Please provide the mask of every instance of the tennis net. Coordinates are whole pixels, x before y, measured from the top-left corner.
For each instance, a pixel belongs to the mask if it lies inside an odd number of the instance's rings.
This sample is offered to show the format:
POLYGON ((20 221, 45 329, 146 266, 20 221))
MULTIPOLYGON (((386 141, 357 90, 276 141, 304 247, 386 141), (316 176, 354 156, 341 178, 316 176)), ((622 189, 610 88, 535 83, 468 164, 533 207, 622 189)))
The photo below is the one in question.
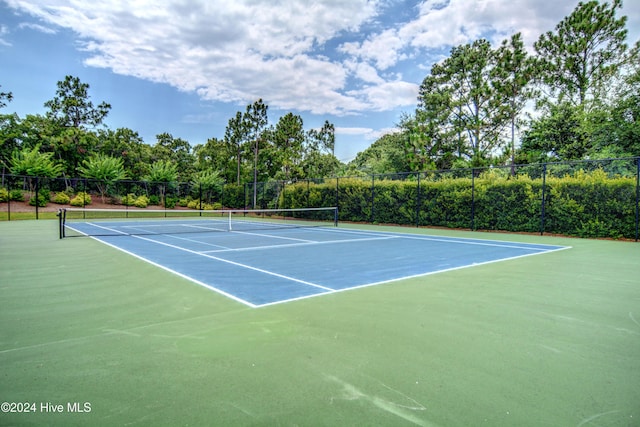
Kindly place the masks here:
POLYGON ((59 238, 81 236, 109 236, 198 233, 244 231, 299 227, 337 226, 338 212, 336 207, 324 207, 322 208, 276 209, 173 210, 117 209, 71 208, 59 209, 59 238))

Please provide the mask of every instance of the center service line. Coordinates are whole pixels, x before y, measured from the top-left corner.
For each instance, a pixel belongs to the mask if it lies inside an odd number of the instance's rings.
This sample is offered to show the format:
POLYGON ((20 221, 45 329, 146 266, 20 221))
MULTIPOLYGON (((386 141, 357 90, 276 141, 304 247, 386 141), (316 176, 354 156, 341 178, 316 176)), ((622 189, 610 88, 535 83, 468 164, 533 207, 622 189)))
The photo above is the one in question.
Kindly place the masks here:
POLYGON ((132 235, 131 237, 166 246, 183 251, 212 259, 233 265, 256 271, 265 274, 270 275, 294 282, 300 283, 328 291, 335 292, 335 289, 330 288, 320 285, 294 278, 277 273, 240 263, 199 252, 178 246, 139 236, 132 235))

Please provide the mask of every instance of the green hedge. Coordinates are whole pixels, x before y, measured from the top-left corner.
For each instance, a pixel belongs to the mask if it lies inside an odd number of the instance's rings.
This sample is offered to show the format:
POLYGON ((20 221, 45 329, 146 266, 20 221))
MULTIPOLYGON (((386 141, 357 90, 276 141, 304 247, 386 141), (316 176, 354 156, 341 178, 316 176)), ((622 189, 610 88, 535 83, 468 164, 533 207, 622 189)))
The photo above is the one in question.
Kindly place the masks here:
POLYGON ((556 233, 588 237, 631 238, 635 236, 636 183, 634 178, 609 178, 603 171, 597 170, 590 173, 579 172, 573 175, 562 178, 553 178, 546 181, 551 191, 547 200, 545 231, 556 233))
MULTIPOLYGON (((351 178, 338 178, 338 194, 336 199, 336 180, 319 184, 303 183, 287 185, 280 198, 279 205, 288 208, 334 206, 337 200, 340 221, 382 223, 521 232, 540 232, 542 223, 543 178, 533 179, 527 176, 510 177, 487 173, 475 178, 448 178, 436 180, 379 180, 351 178)), ((610 177, 601 170, 586 173, 581 171, 562 177, 547 177, 545 184, 544 232, 584 237, 635 238, 636 177, 610 177)))

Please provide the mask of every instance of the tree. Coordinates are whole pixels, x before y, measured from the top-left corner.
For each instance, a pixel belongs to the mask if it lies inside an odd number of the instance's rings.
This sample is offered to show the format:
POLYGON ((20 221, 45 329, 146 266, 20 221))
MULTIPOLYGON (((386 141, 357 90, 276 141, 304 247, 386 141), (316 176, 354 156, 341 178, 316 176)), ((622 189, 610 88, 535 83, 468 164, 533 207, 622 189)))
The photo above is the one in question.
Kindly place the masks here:
POLYGON ((100 153, 96 153, 82 162, 84 163, 79 169, 83 177, 96 180, 96 184, 100 192, 103 203, 105 202, 105 195, 109 186, 117 181, 126 179, 126 173, 124 169, 123 159, 113 157, 100 153))
POLYGON ((103 102, 96 106, 91 101, 88 93, 89 85, 81 82, 79 78, 67 75, 64 80, 57 83, 56 96, 43 105, 50 110, 46 113, 46 117, 56 129, 50 141, 60 160, 64 162, 66 172, 75 176, 78 167, 89 154, 95 151, 96 136, 88 130, 102 124, 111 107, 108 103, 103 102))
POLYGON ((604 152, 610 153, 610 157, 640 156, 640 42, 639 40, 630 55, 630 61, 632 65, 622 80, 620 85, 615 91, 615 97, 612 101, 610 107, 606 110, 609 116, 601 125, 589 156, 593 158, 604 152))
POLYGON ((355 159, 350 162, 349 166, 363 172, 370 174, 379 174, 393 172, 405 172, 409 170, 409 165, 410 159, 406 154, 405 147, 406 133, 393 133, 383 135, 370 146, 366 149, 356 155, 355 159))
POLYGON ((149 173, 143 179, 148 182, 159 183, 168 183, 177 181, 178 177, 178 169, 177 165, 173 162, 169 160, 158 160, 151 165, 149 173))
POLYGON ((431 162, 430 156, 437 153, 440 158, 436 160, 438 168, 448 168, 456 158, 460 159, 469 154, 463 135, 463 130, 455 127, 453 119, 455 112, 462 109, 461 105, 456 105, 454 88, 440 77, 446 73, 440 64, 435 64, 432 69, 432 74, 425 78, 420 88, 420 95, 418 99, 418 107, 413 117, 408 115, 402 117, 398 126, 404 131, 405 151, 409 160, 409 170, 421 170, 426 164, 431 162))
MULTIPOLYGON (((23 175, 28 177, 29 186, 31 191, 34 191, 32 177, 36 177, 36 191, 39 193, 37 177, 57 177, 62 173, 63 169, 62 165, 55 163, 52 158, 55 153, 44 153, 40 152, 40 145, 37 145, 31 149, 26 148, 14 151, 11 161, 11 166, 10 170, 13 175, 23 175)), ((40 193, 36 195, 30 202, 34 202, 39 206, 45 206, 49 199, 46 195, 42 201, 40 193)))
POLYGON ((405 171, 422 171, 432 169, 442 169, 451 166, 454 149, 459 148, 458 157, 463 149, 455 144, 454 135, 447 124, 448 117, 440 117, 427 107, 417 111, 415 116, 403 115, 398 126, 402 131, 401 138, 403 143, 405 156, 407 161, 405 171))
POLYGON ((97 151, 105 155, 122 159, 124 169, 130 179, 139 179, 147 173, 151 162, 151 155, 152 147, 145 143, 140 135, 136 132, 127 128, 119 128, 114 131, 110 129, 102 130, 98 131, 98 142, 96 148, 97 151))
POLYGON ((164 201, 166 207, 166 200, 165 195, 167 186, 172 187, 178 179, 178 168, 176 164, 169 160, 159 160, 151 164, 149 174, 142 178, 147 182, 158 185, 160 196, 164 201))
MULTIPOLYGON (((521 33, 517 33, 508 40, 504 40, 496 53, 496 64, 493 69, 492 76, 495 88, 504 101, 503 106, 505 114, 508 116, 510 124, 510 152, 512 168, 515 162, 515 137, 518 117, 523 110, 527 102, 533 98, 536 92, 531 85, 536 75, 535 60, 528 55, 523 43, 521 33)), ((516 172, 512 169, 512 173, 516 172)))
POLYGON ((2 174, 4 175, 6 170, 9 166, 10 160, 13 152, 19 148, 21 135, 21 122, 19 116, 16 114, 8 114, 6 115, 0 115, 0 163, 2 166, 2 174))
POLYGON ((151 149, 152 159, 156 161, 161 160, 175 162, 178 173, 178 178, 183 181, 188 182, 191 178, 194 171, 194 159, 190 144, 186 141, 180 138, 174 138, 170 133, 163 133, 156 136, 157 142, 151 149))
POLYGON ((241 176, 241 169, 244 151, 244 145, 247 135, 247 131, 243 117, 241 112, 237 112, 235 116, 229 120, 228 124, 225 130, 224 141, 231 158, 235 158, 236 164, 236 184, 240 186, 241 176))
POLYGON ((0 108, 2 108, 6 107, 7 103, 12 101, 13 99, 13 94, 10 92, 0 92, 0 108))
POLYGON ((229 155, 229 151, 225 141, 214 137, 215 138, 209 138, 205 144, 199 144, 195 146, 193 152, 195 159, 195 168, 198 173, 204 171, 215 171, 219 173, 222 180, 229 182, 234 182, 235 176, 229 174, 234 172, 234 161, 233 157, 229 155))
POLYGON ((439 64, 432 66, 431 75, 425 78, 420 88, 419 103, 416 118, 420 120, 428 134, 415 136, 425 137, 429 144, 435 143, 434 139, 439 139, 440 146, 450 148, 450 141, 456 141, 458 156, 470 156, 472 166, 484 166, 492 153, 502 145, 501 134, 508 119, 502 100, 494 86, 492 71, 495 66, 495 57, 488 41, 481 39, 470 44, 454 47, 451 51, 451 56, 439 64))
POLYGON ((307 178, 319 178, 333 175, 337 170, 340 163, 335 156, 335 126, 326 119, 323 125, 320 129, 310 129, 306 134, 304 150, 304 158, 301 164, 302 175, 307 178))
POLYGON ((308 133, 308 147, 309 151, 316 151, 329 153, 335 155, 335 126, 327 120, 325 120, 324 124, 319 130, 311 129, 308 133))
POLYGON ((292 178, 300 178, 302 174, 300 166, 304 156, 303 148, 306 135, 303 126, 303 121, 301 117, 292 113, 288 113, 280 118, 272 134, 272 144, 271 148, 275 165, 273 178, 279 179, 283 179, 288 181, 292 178))
POLYGON ((87 126, 95 127, 101 124, 108 114, 111 107, 108 103, 102 102, 95 108, 88 94, 89 85, 81 82, 79 78, 67 75, 64 80, 57 83, 57 87, 56 96, 51 100, 45 102, 44 106, 49 108, 48 117, 56 121, 61 127, 70 127, 79 128, 87 126))
POLYGON ((62 165, 55 163, 52 158, 54 153, 49 152, 45 153, 40 152, 40 146, 37 145, 31 149, 26 148, 21 150, 14 151, 11 161, 11 173, 15 175, 21 175, 37 177, 58 177, 62 172, 62 165))
POLYGON ((306 154, 306 155, 300 166, 305 178, 309 179, 330 177, 335 175, 341 164, 339 160, 332 154, 323 153, 318 151, 313 151, 306 154))
POLYGON ((220 194, 224 183, 224 179, 220 177, 219 171, 205 170, 195 174, 192 183, 193 188, 197 188, 201 196, 204 196, 204 200, 210 201, 213 194, 215 193, 220 194))
POLYGON ((255 207, 257 203, 258 162, 259 156, 259 148, 261 140, 261 136, 262 132, 266 127, 268 123, 268 118, 267 114, 268 106, 263 103, 262 99, 259 100, 247 106, 243 119, 244 125, 250 136, 252 141, 254 158, 253 171, 253 206, 255 207))
POLYGON ((521 152, 524 157, 525 163, 542 162, 552 160, 569 160, 582 159, 590 149, 589 133, 584 129, 585 113, 583 109, 568 102, 558 104, 550 104, 542 116, 531 122, 530 127, 524 134, 522 139, 521 152))
POLYGON ((622 7, 622 0, 615 0, 611 3, 600 4, 597 0, 585 2, 580 2, 574 11, 557 25, 554 32, 550 31, 540 36, 534 47, 537 54, 543 81, 551 90, 553 94, 558 94, 559 101, 568 100, 576 105, 585 105, 586 100, 599 98, 607 88, 612 78, 616 76, 622 64, 627 46, 625 42, 627 32, 625 28, 626 16, 616 19, 616 11, 622 7))

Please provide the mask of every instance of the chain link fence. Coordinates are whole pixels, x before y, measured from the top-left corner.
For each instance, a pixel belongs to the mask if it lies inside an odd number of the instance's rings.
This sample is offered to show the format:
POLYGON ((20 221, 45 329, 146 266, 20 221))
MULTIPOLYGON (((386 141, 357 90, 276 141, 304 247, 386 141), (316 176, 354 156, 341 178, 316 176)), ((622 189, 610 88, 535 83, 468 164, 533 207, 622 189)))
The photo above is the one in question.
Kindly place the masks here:
POLYGON ((372 223, 537 233, 548 233, 592 237, 638 239, 640 191, 640 157, 632 158, 550 163, 483 168, 444 170, 314 179, 292 182, 276 181, 207 187, 192 183, 158 183, 142 181, 103 182, 79 178, 51 178, 3 175, 0 184, 0 220, 52 218, 59 207, 70 205, 84 207, 98 206, 125 209, 142 209, 148 207, 172 209, 214 209, 231 208, 280 209, 337 206, 340 221, 372 223))

